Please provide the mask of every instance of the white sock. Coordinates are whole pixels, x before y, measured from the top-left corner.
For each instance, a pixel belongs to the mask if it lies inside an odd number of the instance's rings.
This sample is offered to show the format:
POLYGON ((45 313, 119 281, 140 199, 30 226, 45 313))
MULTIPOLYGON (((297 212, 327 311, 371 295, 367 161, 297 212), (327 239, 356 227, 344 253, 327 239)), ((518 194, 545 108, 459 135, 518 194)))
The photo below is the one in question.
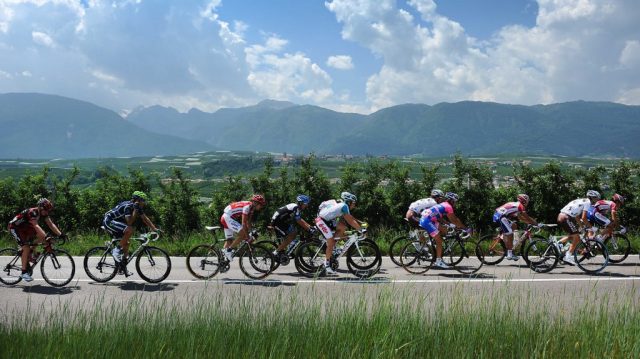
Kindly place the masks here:
POLYGON ((509 256, 509 257, 513 255, 512 250, 508 250, 507 252, 507 256, 509 256))

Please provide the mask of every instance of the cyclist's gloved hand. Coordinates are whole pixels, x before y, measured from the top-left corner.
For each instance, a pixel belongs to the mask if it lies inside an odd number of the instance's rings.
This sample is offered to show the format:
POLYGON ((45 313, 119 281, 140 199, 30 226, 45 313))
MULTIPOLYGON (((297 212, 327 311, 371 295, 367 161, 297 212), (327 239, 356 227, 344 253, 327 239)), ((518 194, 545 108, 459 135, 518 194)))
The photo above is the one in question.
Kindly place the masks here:
POLYGON ((473 233, 473 229, 469 227, 464 229, 463 228, 463 232, 465 232, 467 234, 471 235, 473 233))
POLYGON ((66 240, 68 239, 68 237, 65 233, 61 233, 58 237, 59 239, 66 240))
POLYGON ((311 235, 315 235, 317 232, 317 230, 315 228, 311 227, 309 228, 309 232, 311 235))
POLYGON ((258 231, 254 229, 255 230, 251 230, 250 232, 250 236, 254 238, 257 238, 258 236, 258 231))
POLYGON ((362 228, 358 230, 358 233, 362 235, 366 233, 367 231, 367 229, 363 228, 362 228))

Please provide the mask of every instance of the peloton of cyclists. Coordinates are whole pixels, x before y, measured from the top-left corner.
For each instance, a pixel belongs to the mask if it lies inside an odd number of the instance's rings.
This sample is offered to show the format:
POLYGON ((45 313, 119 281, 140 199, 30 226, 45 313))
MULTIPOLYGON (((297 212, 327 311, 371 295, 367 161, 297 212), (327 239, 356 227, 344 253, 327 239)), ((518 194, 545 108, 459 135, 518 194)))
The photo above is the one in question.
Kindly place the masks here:
POLYGON ((44 197, 38 200, 36 207, 25 209, 18 214, 9 222, 8 229, 12 236, 20 247, 22 251, 21 260, 21 278, 27 282, 34 280, 29 273, 29 260, 32 248, 30 247, 44 242, 46 238, 46 234, 39 224, 39 220, 42 218, 52 232, 59 237, 63 237, 63 235, 51 218, 50 214, 54 207, 52 202, 44 197))
POLYGON ((271 225, 275 233, 276 237, 280 240, 280 244, 274 253, 278 261, 283 262, 286 258, 287 254, 285 252, 286 248, 298 234, 296 224, 306 231, 314 233, 315 229, 308 224, 301 216, 302 211, 306 209, 310 202, 310 197, 303 194, 301 194, 296 197, 296 202, 288 204, 277 209, 273 215, 271 221, 271 225))
POLYGON ((266 204, 266 200, 264 196, 259 194, 254 194, 250 201, 244 201, 234 202, 226 206, 220 219, 220 222, 223 228, 226 239, 223 252, 227 260, 233 260, 234 250, 243 240, 247 240, 252 229, 252 224, 254 212, 262 210, 266 204))
POLYGON ((526 194, 518 194, 516 202, 508 202, 497 208, 493 216, 493 222, 499 225, 507 250, 507 254, 506 259, 514 261, 519 260, 519 257, 513 254, 513 244, 514 230, 517 229, 517 225, 516 220, 520 220, 527 223, 537 226, 537 222, 526 213, 526 208, 529 202, 529 196, 526 194))

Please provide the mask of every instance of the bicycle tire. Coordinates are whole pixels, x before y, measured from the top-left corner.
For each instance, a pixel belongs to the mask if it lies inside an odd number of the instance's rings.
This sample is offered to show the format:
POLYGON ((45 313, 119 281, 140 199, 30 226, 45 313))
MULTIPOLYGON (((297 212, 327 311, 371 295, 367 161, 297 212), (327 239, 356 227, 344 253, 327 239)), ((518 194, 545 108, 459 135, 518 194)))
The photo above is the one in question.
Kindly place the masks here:
POLYGON ((63 249, 54 249, 53 251, 45 254, 42 260, 40 268, 41 269, 41 273, 45 281, 52 286, 57 287, 62 287, 68 284, 73 278, 75 274, 75 263, 71 255, 63 249))
POLYGON ((378 273, 382 263, 382 257, 380 249, 375 242, 369 239, 364 239, 364 240, 354 243, 349 249, 346 254, 346 259, 348 270, 354 275, 359 278, 369 278, 378 273), (367 251, 367 247, 370 251, 369 253, 363 253, 367 251))
POLYGON ((142 279, 150 283, 158 283, 167 278, 171 270, 171 261, 167 252, 160 248, 151 246, 147 246, 138 253, 135 264, 136 270, 142 279))
POLYGON ((464 240, 466 241, 458 242, 458 246, 453 248, 461 248, 462 252, 460 256, 460 259, 454 267, 455 270, 462 274, 469 275, 473 274, 477 272, 482 268, 483 264, 483 259, 484 255, 480 247, 477 242, 468 240, 464 240))
POLYGON ((529 261, 529 268, 538 273, 546 273, 556 268, 560 258, 560 254, 554 244, 545 239, 537 239, 530 241, 525 250, 524 256, 526 256, 529 261))
POLYGON ((252 279, 262 279, 268 276, 272 271, 274 258, 267 248, 253 243, 251 246, 247 245, 242 250, 239 256, 240 270, 248 277, 252 279), (245 264, 245 259, 249 261, 249 267, 253 268, 255 272, 249 270, 249 269, 245 264))
POLYGON ((422 274, 427 272, 432 267, 436 257, 435 250, 431 244, 427 242, 423 245, 416 241, 412 241, 404 246, 400 256, 400 259, 403 269, 412 274, 422 274))
POLYGON ((605 239, 604 244, 607 250, 609 257, 609 263, 613 264, 617 264, 623 262, 629 255, 631 251, 631 244, 629 240, 626 235, 622 234, 614 234, 613 236, 605 239))
POLYGON ((502 239, 498 235, 490 234, 482 237, 478 242, 478 244, 483 253, 483 263, 487 265, 496 265, 503 261, 505 257, 507 252, 506 245, 502 239))
POLYGON ((85 272, 92 280, 101 283, 107 282, 115 277, 117 270, 117 264, 108 249, 108 247, 102 246, 94 247, 88 250, 84 257, 83 264, 85 272))
POLYGON ((609 256, 605 246, 600 240, 587 239, 589 240, 579 242, 574 252, 574 258, 578 267, 586 273, 591 274, 596 274, 602 271, 609 264, 609 256))
POLYGON ((191 249, 186 258, 186 264, 189 271, 194 277, 205 280, 213 277, 219 273, 221 265, 220 264, 222 256, 220 250, 215 245, 207 244, 201 244, 191 249))
POLYGON ((400 236, 395 238, 390 242, 389 249, 389 257, 394 264, 401 267, 402 265, 400 262, 399 257, 406 243, 403 242, 409 242, 412 240, 407 236, 400 236))
POLYGON ((300 274, 309 277, 313 277, 319 275, 324 268, 324 264, 326 248, 326 243, 318 241, 308 241, 299 246, 295 260, 296 268, 300 274))
POLYGON ((457 265, 462 261, 463 257, 463 250, 462 246, 458 240, 450 238, 446 238, 448 239, 443 239, 443 249, 442 258, 444 263, 450 267, 453 267, 457 265), (447 249, 445 246, 450 241, 454 241, 447 249))
POLYGON ((0 282, 7 285, 14 285, 18 283, 22 280, 21 275, 22 274, 21 267, 22 262, 19 254, 19 250, 12 248, 5 248, 0 251, 0 282))
MULTIPOLYGON (((263 246, 272 253, 276 251, 277 251, 278 245, 277 241, 271 240, 259 240, 261 241, 256 241, 254 245, 261 245, 263 246)), ((280 265, 280 263, 274 256, 273 267, 270 271, 275 271, 280 265)))

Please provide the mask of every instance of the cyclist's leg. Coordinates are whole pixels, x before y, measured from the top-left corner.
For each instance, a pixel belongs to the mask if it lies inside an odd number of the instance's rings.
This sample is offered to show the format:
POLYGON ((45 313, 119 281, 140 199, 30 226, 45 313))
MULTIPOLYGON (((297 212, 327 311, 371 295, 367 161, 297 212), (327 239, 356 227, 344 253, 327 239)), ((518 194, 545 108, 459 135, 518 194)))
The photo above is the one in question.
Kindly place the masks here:
POLYGON ((133 233, 133 229, 132 227, 127 225, 123 232, 122 238, 120 244, 122 248, 123 254, 123 262, 126 262, 126 258, 128 257, 129 249, 129 240, 131 237, 133 233))
POLYGON ((31 251, 31 248, 29 238, 27 238, 28 234, 26 230, 20 230, 16 228, 9 227, 9 231, 14 239, 20 247, 22 251, 21 260, 21 269, 23 274, 27 273, 29 260, 29 256, 31 251))
POLYGON ((289 227, 284 230, 283 229, 278 227, 274 227, 277 233, 280 233, 280 235, 285 234, 283 239, 277 249, 279 253, 280 252, 284 251, 287 247, 293 240, 296 236, 297 232, 296 228, 292 225, 289 226, 289 227))
POLYGON ((423 217, 420 221, 420 226, 425 229, 430 236, 436 241, 436 259, 442 259, 442 240, 439 234, 440 233, 439 224, 436 220, 436 222, 432 221, 430 217, 423 217))
POLYGON ((503 237, 503 240, 507 249, 508 253, 507 255, 512 255, 513 245, 514 229, 517 228, 516 224, 511 221, 505 217, 500 218, 500 226, 503 237))

